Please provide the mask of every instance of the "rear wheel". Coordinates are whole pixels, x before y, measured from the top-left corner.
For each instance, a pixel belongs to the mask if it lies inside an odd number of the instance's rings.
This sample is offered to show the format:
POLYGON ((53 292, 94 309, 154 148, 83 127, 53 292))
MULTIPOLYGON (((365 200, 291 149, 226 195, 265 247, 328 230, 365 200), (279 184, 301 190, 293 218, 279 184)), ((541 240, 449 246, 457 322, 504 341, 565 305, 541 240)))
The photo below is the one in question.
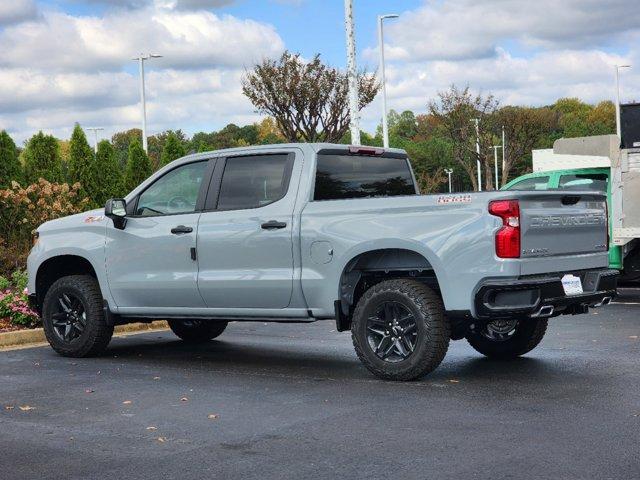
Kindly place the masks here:
POLYGON ((105 350, 113 334, 113 326, 107 325, 103 309, 103 298, 97 280, 89 275, 74 275, 58 279, 46 293, 43 303, 43 325, 46 338, 54 350, 63 356, 76 357, 83 357, 101 354, 105 350))
POLYGON ((471 346, 477 351, 490 358, 503 359, 511 359, 526 354, 539 345, 545 335, 547 326, 547 319, 509 319, 505 320, 495 320, 486 324, 478 330, 469 333, 466 338, 471 346))
POLYGON ((388 380, 413 380, 421 377, 434 370, 442 361, 447 351, 450 337, 450 329, 440 297, 431 289, 419 282, 407 279, 396 279, 382 282, 367 290, 359 301, 354 312, 352 323, 352 339, 357 355, 367 369, 380 378, 388 380))
POLYGON ((186 320, 169 320, 168 323, 174 334, 186 342, 193 343, 201 343, 206 342, 217 337, 223 333, 229 322, 224 322, 205 320, 199 320, 195 319, 191 320, 186 320))

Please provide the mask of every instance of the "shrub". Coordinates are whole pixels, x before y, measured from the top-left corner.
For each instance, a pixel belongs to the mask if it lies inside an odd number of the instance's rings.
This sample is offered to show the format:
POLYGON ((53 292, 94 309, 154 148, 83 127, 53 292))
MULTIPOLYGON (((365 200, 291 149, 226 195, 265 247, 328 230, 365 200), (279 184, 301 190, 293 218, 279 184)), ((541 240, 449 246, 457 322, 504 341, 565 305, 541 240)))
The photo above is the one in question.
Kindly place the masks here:
POLYGON ((0 190, 0 274, 8 274, 19 268, 24 268, 25 262, 32 243, 32 236, 36 228, 44 222, 83 211, 88 203, 88 199, 79 197, 80 184, 74 185, 51 183, 41 178, 37 183, 22 188, 17 182, 12 182, 11 188, 4 190, 0 190))

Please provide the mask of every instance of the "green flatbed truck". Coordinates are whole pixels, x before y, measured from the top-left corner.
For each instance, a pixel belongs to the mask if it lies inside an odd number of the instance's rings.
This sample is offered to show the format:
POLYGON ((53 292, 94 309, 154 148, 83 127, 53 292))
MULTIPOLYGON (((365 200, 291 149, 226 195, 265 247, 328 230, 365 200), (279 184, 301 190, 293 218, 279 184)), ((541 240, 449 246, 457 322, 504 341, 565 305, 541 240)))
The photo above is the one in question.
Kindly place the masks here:
POLYGON ((553 149, 533 151, 533 172, 519 177, 506 184, 502 189, 519 191, 532 190, 564 190, 599 191, 606 192, 609 217, 609 256, 610 268, 621 270, 622 280, 640 280, 640 198, 640 149, 619 149, 620 141, 616 135, 606 135, 569 139, 561 139, 555 142, 553 149))

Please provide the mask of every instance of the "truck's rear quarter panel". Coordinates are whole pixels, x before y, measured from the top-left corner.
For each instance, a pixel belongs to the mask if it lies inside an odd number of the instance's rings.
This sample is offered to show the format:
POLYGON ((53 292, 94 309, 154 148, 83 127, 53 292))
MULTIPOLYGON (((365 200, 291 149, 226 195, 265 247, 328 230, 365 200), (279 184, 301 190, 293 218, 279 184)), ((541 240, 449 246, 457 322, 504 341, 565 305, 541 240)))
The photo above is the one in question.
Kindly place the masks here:
POLYGON ((339 298, 338 284, 346 265, 359 254, 378 249, 407 249, 420 254, 429 262, 437 277, 446 309, 450 311, 473 311, 474 297, 477 286, 486 278, 517 278, 526 275, 607 267, 606 226, 602 224, 574 225, 575 228, 559 228, 553 223, 543 227, 534 227, 537 217, 554 216, 563 219, 579 216, 605 218, 604 196, 591 194, 572 205, 562 205, 562 195, 548 192, 486 192, 469 194, 412 196, 308 202, 301 215, 301 275, 303 290, 310 308, 317 317, 333 315, 333 302, 339 298), (541 250, 516 259, 499 259, 495 253, 495 234, 502 225, 501 219, 488 213, 488 202, 497 199, 518 199, 521 204, 521 215, 523 223, 522 246, 531 250, 541 250), (319 255, 319 249, 331 250, 333 255, 319 255), (604 244, 600 251, 595 247, 604 244))

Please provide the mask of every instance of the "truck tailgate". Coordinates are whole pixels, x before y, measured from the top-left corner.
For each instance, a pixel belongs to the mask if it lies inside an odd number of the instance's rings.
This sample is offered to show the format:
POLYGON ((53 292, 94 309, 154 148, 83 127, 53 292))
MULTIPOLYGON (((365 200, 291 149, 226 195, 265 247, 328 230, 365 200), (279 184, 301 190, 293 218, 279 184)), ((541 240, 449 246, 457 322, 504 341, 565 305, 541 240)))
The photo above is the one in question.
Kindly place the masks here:
MULTIPOLYGON (((608 248, 608 235, 606 198, 604 194, 589 192, 555 192, 548 191, 539 193, 529 192, 520 198, 521 258, 554 257, 601 253, 606 253, 608 248)), ((578 261, 573 268, 581 268, 578 261)), ((586 264, 583 268, 590 268, 586 264)))

